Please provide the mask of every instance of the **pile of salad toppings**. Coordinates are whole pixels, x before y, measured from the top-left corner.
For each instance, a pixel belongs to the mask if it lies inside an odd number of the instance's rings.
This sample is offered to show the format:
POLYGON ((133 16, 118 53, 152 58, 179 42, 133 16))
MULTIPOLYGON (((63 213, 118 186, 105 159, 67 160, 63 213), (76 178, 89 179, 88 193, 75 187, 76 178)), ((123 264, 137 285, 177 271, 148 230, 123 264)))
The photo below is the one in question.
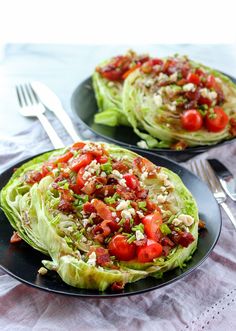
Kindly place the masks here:
POLYGON ((126 55, 122 55, 114 57, 104 66, 98 66, 96 69, 97 72, 101 74, 102 77, 107 79, 110 81, 122 82, 124 80, 137 68, 143 66, 141 65, 150 59, 151 58, 147 55, 138 55, 134 52, 131 49, 126 55))
POLYGON ((169 57, 165 60, 157 59, 152 59, 148 61, 141 66, 141 71, 146 74, 151 75, 152 78, 147 82, 146 87, 152 90, 154 94, 154 101, 158 107, 162 107, 176 115, 179 115, 181 119, 181 124, 183 128, 189 131, 198 131, 204 126, 209 132, 218 132, 224 129, 228 123, 229 119, 221 106, 225 100, 225 97, 221 85, 222 82, 220 78, 216 77, 212 74, 208 74, 204 69, 193 66, 186 56, 169 57))
POLYGON ((137 157, 132 162, 124 155, 113 157, 101 144, 78 142, 68 149, 65 153, 45 162, 38 171, 31 171, 26 174, 24 180, 31 185, 38 182, 45 176, 51 176, 53 180, 50 189, 54 196, 58 196, 58 203, 56 207, 58 214, 62 212, 70 218, 71 222, 67 222, 67 227, 63 228, 58 224, 58 230, 75 252, 80 247, 77 251, 78 256, 86 261, 89 265, 118 269, 116 262, 135 260, 142 263, 151 262, 158 258, 167 258, 168 254, 179 245, 187 248, 195 239, 189 231, 194 222, 193 216, 182 214, 170 216, 166 219, 163 214, 164 208, 168 209, 168 194, 172 192, 174 188, 167 175, 145 158, 137 157), (149 194, 147 181, 156 178, 160 184, 160 194, 155 197, 149 194), (81 243, 84 244, 84 253, 81 257, 81 243))

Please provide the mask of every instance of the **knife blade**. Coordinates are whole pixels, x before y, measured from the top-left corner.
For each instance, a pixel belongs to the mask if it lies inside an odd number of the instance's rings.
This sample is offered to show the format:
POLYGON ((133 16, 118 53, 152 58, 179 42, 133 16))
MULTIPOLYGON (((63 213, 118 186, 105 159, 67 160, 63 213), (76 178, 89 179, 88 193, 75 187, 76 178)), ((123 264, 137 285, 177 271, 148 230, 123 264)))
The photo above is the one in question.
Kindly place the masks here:
POLYGON ((78 133, 77 133, 71 120, 69 116, 64 109, 60 100, 58 97, 49 87, 42 83, 38 81, 32 81, 31 85, 35 93, 39 99, 46 108, 54 113, 60 121, 66 130, 73 140, 75 142, 81 140, 82 140, 78 133))
POLYGON ((236 182, 234 177, 232 173, 227 169, 225 165, 220 162, 219 160, 215 159, 207 159, 210 165, 218 179, 222 187, 228 196, 234 201, 236 201, 236 182))

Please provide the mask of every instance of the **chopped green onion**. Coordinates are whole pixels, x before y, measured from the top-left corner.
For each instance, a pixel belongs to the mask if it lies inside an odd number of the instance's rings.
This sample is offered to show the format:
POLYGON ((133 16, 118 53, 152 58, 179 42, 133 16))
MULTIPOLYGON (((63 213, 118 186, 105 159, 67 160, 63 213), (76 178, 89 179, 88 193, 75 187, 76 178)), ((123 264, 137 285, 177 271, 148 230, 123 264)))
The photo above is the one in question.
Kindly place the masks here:
POLYGON ((145 211, 148 209, 145 208, 147 204, 146 205, 146 201, 140 201, 142 202, 138 202, 138 207, 143 210, 145 211))
POLYGON ((127 238, 127 243, 131 244, 132 242, 136 240, 136 237, 133 233, 133 236, 132 234, 128 240, 127 238))
POLYGON ((143 233, 144 233, 144 225, 141 223, 137 225, 133 227, 132 226, 132 231, 138 231, 138 230, 143 233))
POLYGON ((166 235, 167 235, 171 233, 171 231, 167 224, 164 223, 160 225, 160 229, 163 234, 166 235))
POLYGON ((112 171, 112 166, 111 162, 107 162, 107 163, 102 164, 100 168, 101 168, 102 171, 106 172, 106 174, 110 174, 112 171))

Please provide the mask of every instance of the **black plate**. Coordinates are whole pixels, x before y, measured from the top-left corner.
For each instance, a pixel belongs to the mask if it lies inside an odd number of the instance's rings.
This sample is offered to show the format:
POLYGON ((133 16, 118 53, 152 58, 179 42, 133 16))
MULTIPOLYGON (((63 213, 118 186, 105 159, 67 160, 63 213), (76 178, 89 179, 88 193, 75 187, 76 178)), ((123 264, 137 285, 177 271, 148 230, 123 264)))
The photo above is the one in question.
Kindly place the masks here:
MULTIPOLYGON (((99 124, 94 123, 94 115, 98 112, 98 108, 94 92, 92 86, 92 82, 91 77, 84 81, 77 87, 72 95, 71 101, 71 105, 73 110, 78 117, 81 122, 86 125, 88 129, 92 131, 96 134, 104 139, 112 142, 118 144, 120 144, 128 148, 134 148, 139 151, 145 150, 137 146, 137 142, 138 142, 142 139, 135 134, 132 128, 125 126, 111 127, 99 124)), ((185 161, 198 154, 217 146, 225 144, 232 142, 234 138, 233 139, 224 141, 214 145, 208 146, 207 145, 203 146, 187 148, 183 151, 177 151, 165 148, 161 149, 151 149, 147 150, 156 154, 165 156, 174 160, 181 161, 185 161)), ((229 77, 232 81, 236 83, 236 79, 228 75, 224 74, 229 77)))
MULTIPOLYGON (((130 295, 141 293, 156 289, 174 282, 190 273, 200 265, 207 257, 214 247, 220 234, 221 226, 221 217, 218 205, 208 187, 189 171, 175 163, 159 156, 150 154, 145 152, 139 153, 146 157, 154 163, 158 165, 167 167, 179 175, 196 199, 199 209, 200 218, 206 222, 207 229, 200 234, 198 248, 192 258, 184 269, 177 268, 164 274, 163 278, 159 280, 149 277, 140 281, 126 285, 124 291, 120 293, 113 293, 109 291, 101 292, 93 290, 84 290, 75 288, 65 284, 55 272, 50 271, 44 276, 38 275, 37 271, 41 265, 41 259, 49 258, 35 250, 23 241, 17 244, 10 244, 9 240, 12 234, 13 230, 2 210, 0 210, 0 266, 9 274, 20 281, 43 290, 69 295, 81 297, 89 297, 106 298, 130 295)), ((0 177, 0 189, 5 186, 12 174, 15 167, 18 167, 30 159, 27 159, 8 169, 0 177)))

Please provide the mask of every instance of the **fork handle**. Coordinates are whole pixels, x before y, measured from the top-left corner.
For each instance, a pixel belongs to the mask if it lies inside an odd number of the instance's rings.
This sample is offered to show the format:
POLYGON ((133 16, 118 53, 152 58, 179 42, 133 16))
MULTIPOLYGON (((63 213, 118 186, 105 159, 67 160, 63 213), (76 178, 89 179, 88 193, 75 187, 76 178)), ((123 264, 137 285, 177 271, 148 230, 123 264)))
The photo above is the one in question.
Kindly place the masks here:
POLYGON ((236 230, 236 220, 230 209, 226 203, 224 202, 220 203, 220 204, 229 218, 233 225, 236 230))
POLYGON ((57 149, 57 148, 61 148, 65 147, 65 146, 60 138, 51 124, 44 114, 40 113, 37 116, 42 125, 49 137, 53 146, 57 149))

